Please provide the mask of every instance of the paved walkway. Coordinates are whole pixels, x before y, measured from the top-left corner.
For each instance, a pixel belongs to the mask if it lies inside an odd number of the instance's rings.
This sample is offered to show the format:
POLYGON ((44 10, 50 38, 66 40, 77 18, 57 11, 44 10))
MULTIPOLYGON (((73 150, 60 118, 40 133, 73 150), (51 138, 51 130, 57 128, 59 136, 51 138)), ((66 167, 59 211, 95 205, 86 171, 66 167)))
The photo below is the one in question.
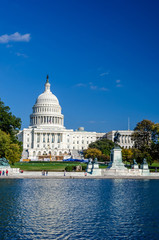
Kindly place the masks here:
POLYGON ((151 175, 147 176, 121 176, 117 175, 99 176, 94 176, 88 173, 86 177, 84 172, 66 172, 64 177, 64 172, 48 172, 48 174, 47 176, 43 176, 41 171, 25 171, 22 173, 16 173, 11 175, 5 176, 0 176, 0 179, 38 179, 76 179, 98 179, 159 179, 159 173, 151 173, 151 175))

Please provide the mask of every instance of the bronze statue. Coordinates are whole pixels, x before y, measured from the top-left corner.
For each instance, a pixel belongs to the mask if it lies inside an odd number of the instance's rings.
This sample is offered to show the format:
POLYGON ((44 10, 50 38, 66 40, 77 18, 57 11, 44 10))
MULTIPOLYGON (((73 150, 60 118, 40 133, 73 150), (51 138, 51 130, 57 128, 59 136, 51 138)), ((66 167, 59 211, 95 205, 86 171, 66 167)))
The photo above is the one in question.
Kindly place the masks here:
POLYGON ((114 143, 117 144, 120 142, 120 138, 121 134, 117 131, 116 133, 115 131, 114 138, 114 143))
POLYGON ((145 157, 143 160, 143 164, 147 164, 147 161, 145 157))
POLYGON ((9 163, 9 162, 6 158, 2 157, 4 158, 0 158, 0 166, 10 166, 9 163))
POLYGON ((46 82, 49 83, 49 76, 47 74, 46 80, 47 78, 46 82))

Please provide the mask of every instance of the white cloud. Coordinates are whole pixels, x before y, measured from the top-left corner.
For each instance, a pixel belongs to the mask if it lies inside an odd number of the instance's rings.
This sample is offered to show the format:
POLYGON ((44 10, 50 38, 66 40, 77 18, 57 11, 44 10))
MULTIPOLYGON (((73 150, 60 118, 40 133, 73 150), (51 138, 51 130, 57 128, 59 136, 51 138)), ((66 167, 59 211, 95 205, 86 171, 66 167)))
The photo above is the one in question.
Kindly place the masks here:
POLYGON ((121 84, 117 84, 116 87, 119 88, 123 86, 121 84))
POLYGON ((102 77, 109 74, 109 72, 103 72, 105 73, 100 73, 102 74, 98 75, 102 77))
POLYGON ((122 81, 120 80, 116 80, 116 83, 120 83, 122 81))
POLYGON ((100 123, 104 123, 103 124, 107 122, 104 120, 105 121, 100 121, 100 123))
POLYGON ((28 33, 23 35, 18 32, 13 33, 15 34, 7 35, 9 34, 1 35, 0 38, 0 43, 4 43, 15 42, 29 42, 31 38, 30 34, 28 33))
POLYGON ((14 47, 10 44, 7 44, 6 47, 7 48, 9 48, 14 47))
POLYGON ((18 55, 16 56, 27 58, 28 56, 22 53, 18 52, 14 54, 18 55))
POLYGON ((104 87, 100 88, 101 91, 109 91, 109 89, 104 87))
POLYGON ((91 85, 90 88, 92 90, 96 90, 97 88, 97 86, 95 86, 91 85))
POLYGON ((91 121, 88 121, 88 123, 93 124, 97 122, 93 120, 89 120, 91 121))
POLYGON ((123 87, 121 83, 121 80, 116 80, 116 87, 119 88, 123 87))
POLYGON ((86 84, 80 83, 79 83, 74 86, 78 87, 86 87, 86 84))

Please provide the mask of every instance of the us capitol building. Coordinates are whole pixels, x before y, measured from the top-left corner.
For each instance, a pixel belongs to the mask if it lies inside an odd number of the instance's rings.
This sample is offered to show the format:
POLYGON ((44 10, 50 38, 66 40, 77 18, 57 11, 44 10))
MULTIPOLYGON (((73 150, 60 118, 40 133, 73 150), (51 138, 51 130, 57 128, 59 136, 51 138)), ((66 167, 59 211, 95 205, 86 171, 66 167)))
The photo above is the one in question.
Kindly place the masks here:
MULTIPOLYGON (((39 95, 33 108, 33 112, 30 116, 30 124, 29 128, 25 128, 19 132, 18 136, 18 140, 23 142, 23 148, 22 159, 29 159, 34 160, 46 158, 49 158, 53 160, 67 158, 71 156, 75 158, 79 158, 79 152, 83 150, 83 149, 87 149, 89 144, 103 137, 113 140, 113 135, 116 131, 112 131, 108 133, 101 133, 84 131, 83 127, 78 128, 75 132, 73 129, 66 129, 64 126, 64 116, 61 112, 61 107, 57 98, 50 90, 50 85, 49 80, 47 75, 47 79, 45 85, 45 89, 43 93, 39 95)), ((130 138, 132 131, 118 131, 122 134, 121 137, 121 146, 128 148, 133 146, 133 143, 130 138), (124 143, 123 139, 127 139, 124 143), (127 138, 124 138, 126 134, 127 138)))

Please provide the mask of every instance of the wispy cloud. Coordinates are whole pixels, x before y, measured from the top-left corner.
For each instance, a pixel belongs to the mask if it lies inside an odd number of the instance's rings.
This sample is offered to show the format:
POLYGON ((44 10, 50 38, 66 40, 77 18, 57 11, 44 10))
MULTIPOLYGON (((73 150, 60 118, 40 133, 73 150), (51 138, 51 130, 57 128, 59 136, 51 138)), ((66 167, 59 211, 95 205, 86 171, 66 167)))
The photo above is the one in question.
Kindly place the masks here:
POLYGON ((92 82, 87 83, 89 84, 81 83, 79 83, 74 86, 75 87, 81 88, 84 87, 87 89, 101 91, 106 91, 104 92, 109 91, 109 89, 105 87, 100 87, 96 85, 92 82))
POLYGON ((79 83, 74 86, 76 87, 86 87, 86 84, 82 83, 79 83))
POLYGON ((105 76, 109 74, 109 72, 104 72, 99 75, 101 77, 105 76))
POLYGON ((104 120, 102 121, 100 121, 100 123, 105 124, 107 122, 104 120))
POLYGON ((91 121, 88 121, 88 123, 93 124, 97 122, 93 120, 89 120, 91 121))
POLYGON ((90 120, 89 122, 88 120, 88 123, 93 124, 97 123, 100 124, 105 124, 107 122, 105 120, 101 121, 90 120))
POLYGON ((9 44, 8 45, 7 43, 6 48, 10 48, 14 46, 10 44, 9 44))
POLYGON ((0 38, 0 43, 4 43, 15 42, 29 42, 31 38, 30 34, 29 33, 25 34, 23 34, 23 35, 18 32, 13 33, 15 34, 7 35, 9 34, 1 35, 0 38))
POLYGON ((103 87, 98 90, 105 91, 109 91, 109 89, 104 87, 103 87))
POLYGON ((123 86, 121 84, 117 84, 116 87, 119 88, 123 86))
POLYGON ((97 88, 97 86, 91 85, 90 88, 92 90, 96 90, 97 88))
POLYGON ((116 80, 116 87, 118 88, 122 87, 121 80, 116 80))
POLYGON ((90 86, 91 91, 92 90, 104 91, 106 91, 104 92, 109 91, 109 89, 104 87, 100 87, 92 84, 94 83, 90 82, 89 84, 90 86))
POLYGON ((29 57, 25 54, 18 52, 16 52, 15 55, 19 56, 17 57, 22 57, 26 58, 29 57))
POLYGON ((116 80, 116 83, 120 83, 122 81, 120 80, 116 80))

